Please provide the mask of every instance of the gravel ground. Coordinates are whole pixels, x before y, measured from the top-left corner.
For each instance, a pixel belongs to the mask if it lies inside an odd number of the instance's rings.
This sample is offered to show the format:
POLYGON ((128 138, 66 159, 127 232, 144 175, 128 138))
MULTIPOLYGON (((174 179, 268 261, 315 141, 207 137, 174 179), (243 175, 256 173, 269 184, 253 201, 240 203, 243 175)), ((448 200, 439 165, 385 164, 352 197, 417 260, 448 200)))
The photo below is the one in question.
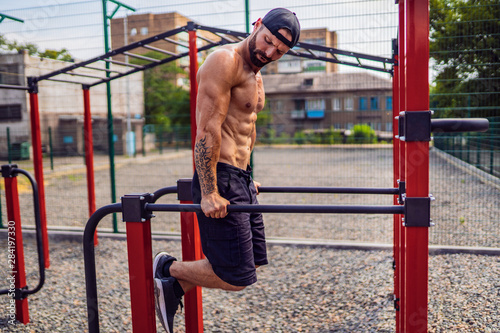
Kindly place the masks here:
MULTIPOLYGON (((269 246, 270 265, 259 270, 259 283, 238 294, 204 289, 205 332, 394 332, 394 311, 392 305, 392 254, 384 251, 360 251, 307 247, 269 246)), ((431 255, 429 262, 429 332, 500 332, 500 282, 500 257, 465 254, 431 255)), ((293 149, 258 147, 255 156, 255 178, 267 186, 325 186, 390 187, 392 183, 391 149, 355 149, 298 147, 293 149)), ((431 244, 500 247, 500 195, 499 186, 450 163, 431 153, 430 188, 437 200, 432 206, 432 216, 437 225, 430 230, 431 244)), ((7 332, 84 332, 87 328, 82 246, 80 242, 58 241, 51 240, 51 267, 47 272, 47 281, 42 291, 29 298, 32 319, 30 324, 9 326, 6 321, 8 297, 0 297, 0 328, 7 332)), ((379 243, 392 243, 392 217, 380 215, 317 215, 267 214, 266 219, 266 234, 271 237, 321 239, 379 243)), ((102 238, 97 249, 98 274, 102 332, 126 332, 131 330, 125 241, 102 238)), ((83 228, 87 214, 85 170, 79 157, 57 164, 54 171, 45 170, 48 225, 83 228)), ((116 158, 117 195, 152 191, 162 187, 174 185, 177 179, 190 176, 192 168, 190 152, 180 151, 132 159, 116 158)), ((392 197, 339 195, 323 195, 263 194, 258 198, 263 203, 308 204, 392 204, 392 197)), ((110 203, 109 178, 105 156, 96 156, 95 171, 97 208, 110 203)), ((180 233, 178 214, 159 213, 152 221, 154 232, 180 233)), ((20 176, 22 220, 28 225, 32 219, 31 196, 20 176)), ((154 241, 154 252, 165 249, 180 256, 180 242, 154 241)), ((25 255, 29 272, 36 269, 36 257, 33 242, 27 239, 25 255)), ((8 271, 0 267, 0 287, 7 284, 8 271)), ((177 315, 176 332, 183 332, 183 315, 177 315)), ((28 285, 36 285, 37 273, 28 273, 28 285)), ((111 218, 101 222, 100 229, 112 228, 111 218)), ((3 262, 7 261, 6 242, 1 239, 0 249, 4 249, 3 262)), ((176 197, 161 198, 160 203, 176 202, 176 197)), ((25 163, 24 169, 30 170, 30 165, 25 163)))
MULTIPOLYGON (((234 293, 204 289, 204 327, 206 332, 393 332, 395 313, 392 306, 392 253, 384 251, 358 251, 305 247, 269 246, 270 265, 259 269, 259 282, 239 293, 234 293)), ((429 332, 500 332, 500 284, 497 279, 500 274, 500 257, 463 254, 430 256, 429 265, 429 332)), ((87 330, 82 250, 80 242, 60 241, 51 243, 52 264, 47 273, 47 282, 41 292, 29 297, 31 322, 26 326, 21 324, 11 325, 6 324, 8 297, 0 297, 0 327, 6 332, 83 332, 87 330)), ((102 239, 96 251, 101 325, 101 332, 131 332, 131 327, 125 241, 102 239)), ((179 241, 155 241, 153 245, 154 251, 167 250, 177 256, 181 251, 179 241)), ((34 245, 26 244, 27 262, 28 267, 34 267, 34 245)), ((183 313, 176 316, 175 332, 183 332, 183 313)), ((36 282, 36 274, 29 274, 28 279, 33 286, 36 282)), ((0 276, 5 282, 7 274, 4 269, 0 276)), ((158 325, 158 332, 164 331, 158 325)))

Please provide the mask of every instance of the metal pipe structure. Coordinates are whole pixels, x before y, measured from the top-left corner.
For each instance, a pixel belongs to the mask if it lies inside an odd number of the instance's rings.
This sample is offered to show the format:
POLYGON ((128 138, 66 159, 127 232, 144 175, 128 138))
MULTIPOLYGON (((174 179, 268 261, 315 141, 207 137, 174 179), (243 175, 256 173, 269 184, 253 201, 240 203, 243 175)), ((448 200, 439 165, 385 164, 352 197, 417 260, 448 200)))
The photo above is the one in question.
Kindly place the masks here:
MULTIPOLYGON (((85 158, 87 181, 87 187, 88 205, 89 217, 96 211, 95 196, 94 168, 94 162, 93 141, 92 120, 91 116, 90 101, 89 86, 82 86, 83 93, 84 105, 84 140, 85 152, 84 150, 85 158)), ((98 241, 97 233, 96 231, 94 238, 94 244, 97 245, 98 241)))
MULTIPOLYGON (((190 196, 190 179, 178 180, 178 185, 160 189, 151 194, 129 195, 122 197, 122 203, 106 206, 96 211, 88 221, 84 233, 84 250, 85 272, 87 291, 87 304, 89 327, 89 333, 99 332, 99 325, 95 257, 93 242, 93 235, 100 220, 107 215, 118 212, 123 212, 123 219, 127 225, 127 243, 129 259, 129 270, 131 294, 133 332, 156 332, 156 328, 153 324, 155 311, 153 300, 153 285, 151 247, 151 234, 150 219, 155 211, 181 212, 181 224, 183 252, 183 260, 200 260, 203 256, 201 247, 195 247, 199 242, 199 233, 194 212, 201 211, 200 205, 192 204, 190 196), (177 193, 181 204, 154 204, 160 197, 170 193, 177 193), (184 235, 188 234, 194 238, 190 239, 184 235)), ((233 212, 302 213, 315 213, 392 214, 404 214, 405 206, 339 206, 317 205, 228 205, 228 211, 233 212)), ((287 188, 269 187, 268 192, 284 193, 288 190, 297 193, 361 193, 396 194, 394 189, 363 189, 359 190, 348 188, 291 187, 287 188)), ((190 295, 191 306, 186 312, 186 332, 203 332, 203 315, 201 299, 201 288, 190 295)), ((185 294, 184 302, 189 302, 185 294)))
POLYGON ((30 107, 31 110, 30 115, 31 135, 33 152, 33 159, 35 178, 38 185, 38 193, 40 208, 40 216, 44 249, 45 268, 49 268, 50 264, 49 253, 49 245, 47 229, 46 207, 45 198, 43 168, 43 160, 41 139, 39 110, 38 97, 38 88, 36 84, 31 85, 29 93, 30 107))
POLYGON ((9 251, 9 262, 12 273, 14 277, 15 290, 10 289, 0 290, 0 294, 9 294, 14 296, 16 305, 16 319, 26 325, 29 321, 29 313, 27 296, 36 293, 43 287, 45 280, 45 269, 44 252, 42 232, 40 216, 40 210, 37 183, 27 171, 20 169, 14 164, 2 166, 2 175, 5 179, 6 200, 8 219, 8 241, 9 249, 13 246, 14 253, 9 251), (26 282, 26 277, 24 261, 24 255, 21 222, 18 191, 17 184, 17 174, 24 174, 31 183, 33 194, 33 202, 36 231, 36 242, 38 254, 39 276, 39 280, 37 286, 33 289, 28 289, 26 282))

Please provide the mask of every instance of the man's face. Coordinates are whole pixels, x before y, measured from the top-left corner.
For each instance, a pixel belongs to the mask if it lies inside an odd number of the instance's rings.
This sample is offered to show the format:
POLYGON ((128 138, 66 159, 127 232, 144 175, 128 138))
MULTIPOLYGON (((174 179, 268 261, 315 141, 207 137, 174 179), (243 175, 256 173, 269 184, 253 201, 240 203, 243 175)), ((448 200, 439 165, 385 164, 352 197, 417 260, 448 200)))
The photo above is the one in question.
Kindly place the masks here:
MULTIPOLYGON (((262 23, 256 32, 249 42, 250 59, 254 65, 261 68, 272 61, 275 61, 281 58, 290 48, 276 38, 262 23)), ((279 32, 287 39, 291 40, 291 35, 289 31, 285 29, 280 29, 279 32)))

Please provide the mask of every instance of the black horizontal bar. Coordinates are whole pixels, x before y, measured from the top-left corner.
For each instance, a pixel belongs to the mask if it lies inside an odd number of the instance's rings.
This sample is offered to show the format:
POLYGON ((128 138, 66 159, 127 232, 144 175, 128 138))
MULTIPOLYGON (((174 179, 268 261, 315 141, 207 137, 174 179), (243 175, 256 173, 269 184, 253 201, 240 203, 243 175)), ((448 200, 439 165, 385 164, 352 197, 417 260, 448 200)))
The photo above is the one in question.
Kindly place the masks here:
POLYGON ((380 194, 399 195, 399 188, 359 188, 337 187, 275 187, 261 186, 259 188, 259 192, 266 193, 332 193, 355 194, 380 194))
POLYGON ((431 119, 431 131, 435 133, 444 132, 483 132, 487 131, 489 127, 489 123, 488 119, 482 118, 446 118, 444 119, 431 119))
POLYGON ((28 86, 10 85, 4 84, 0 84, 0 89, 7 89, 24 90, 29 90, 29 88, 28 86))
MULTIPOLYGON (((345 206, 323 205, 257 205, 227 205, 228 212, 251 212, 274 213, 305 213, 328 214, 332 213, 349 214, 404 214, 404 206, 384 206, 380 205, 374 206, 367 205, 359 206, 345 206)), ((197 204, 146 204, 145 210, 151 212, 157 211, 178 212, 201 212, 201 206, 197 204)))

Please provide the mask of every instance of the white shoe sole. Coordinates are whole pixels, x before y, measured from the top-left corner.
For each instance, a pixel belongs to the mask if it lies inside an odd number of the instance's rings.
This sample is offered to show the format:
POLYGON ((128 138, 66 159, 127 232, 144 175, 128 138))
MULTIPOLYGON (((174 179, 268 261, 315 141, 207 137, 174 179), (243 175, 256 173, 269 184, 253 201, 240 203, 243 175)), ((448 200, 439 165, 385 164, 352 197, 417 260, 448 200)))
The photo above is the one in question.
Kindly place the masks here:
POLYGON ((160 259, 164 254, 169 255, 167 252, 160 252, 155 256, 153 264, 153 275, 154 279, 156 277, 156 273, 157 265, 160 259))
POLYGON ((155 304, 156 312, 157 316, 167 333, 171 333, 168 326, 168 322, 166 316, 166 306, 164 300, 164 294, 161 280, 156 278, 154 279, 155 285, 154 283, 155 304))

